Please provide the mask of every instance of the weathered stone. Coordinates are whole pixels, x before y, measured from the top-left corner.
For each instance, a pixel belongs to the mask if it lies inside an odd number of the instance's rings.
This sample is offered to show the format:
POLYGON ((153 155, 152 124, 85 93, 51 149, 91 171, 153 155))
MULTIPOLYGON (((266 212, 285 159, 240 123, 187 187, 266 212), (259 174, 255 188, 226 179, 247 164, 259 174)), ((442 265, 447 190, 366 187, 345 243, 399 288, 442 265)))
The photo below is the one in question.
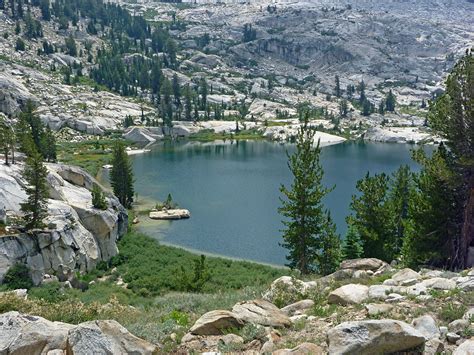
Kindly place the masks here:
POLYGON ((474 339, 470 339, 465 341, 453 352, 453 355, 473 355, 474 353, 474 339))
POLYGON ((368 304, 365 306, 369 316, 373 316, 390 312, 393 308, 393 306, 388 304, 368 304))
POLYGON ((422 281, 422 283, 425 287, 437 290, 451 290, 455 288, 456 288, 456 282, 452 280, 444 278, 438 277, 434 278, 428 279, 422 281))
POLYGON ((416 279, 417 280, 421 279, 421 275, 418 273, 409 268, 406 268, 401 270, 392 276, 392 279, 399 284, 404 281, 412 279, 416 279))
POLYGON ((385 300, 385 302, 390 303, 396 303, 401 301, 405 299, 406 297, 396 293, 390 293, 385 300))
MULTIPOLYGON (((25 263, 29 268, 34 284, 39 284, 45 280, 45 275, 66 275, 76 271, 84 272, 92 270, 100 260, 107 261, 118 252, 116 244, 117 239, 127 231, 127 214, 116 198, 111 196, 107 197, 108 206, 107 210, 99 210, 92 207, 92 198, 89 189, 97 182, 88 174, 79 168, 56 164, 47 164, 49 185, 51 198, 48 202, 48 216, 43 222, 51 228, 43 231, 33 231, 12 236, 5 236, 0 239, 0 283, 9 267, 17 263, 25 263)), ((20 213, 20 203, 27 197, 20 193, 16 194, 16 190, 22 191, 23 181, 21 177, 22 162, 11 166, 0 165, 0 198, 4 189, 9 189, 16 197, 12 198, 10 206, 14 213, 20 213), (7 180, 12 183, 3 185, 4 175, 9 175, 7 180)), ((9 194, 4 196, 10 198, 9 194)))
POLYGON ((223 336, 222 336, 219 341, 223 344, 225 345, 238 344, 242 344, 244 343, 244 339, 241 337, 235 334, 227 334, 223 336))
POLYGON ((450 333, 452 333, 461 334, 465 329, 469 327, 471 323, 469 320, 465 319, 457 319, 459 320, 455 320, 450 323, 449 322, 448 329, 450 333))
POLYGON ((388 264, 383 261, 375 258, 363 258, 359 259, 355 259, 347 260, 341 262, 340 268, 342 269, 365 270, 370 270, 375 272, 376 271, 383 266, 387 265, 388 264))
POLYGON ((445 348, 444 347, 444 343, 440 340, 436 338, 433 338, 426 341, 425 346, 423 353, 423 355, 437 355, 442 354, 445 348))
POLYGON ((244 322, 238 319, 237 315, 231 312, 224 310, 214 310, 216 311, 211 311, 201 316, 190 329, 190 333, 197 335, 218 335, 223 334, 226 329, 235 328, 239 328, 243 326, 244 322))
POLYGON ((461 337, 459 334, 455 333, 449 332, 446 336, 447 341, 452 344, 455 344, 459 339, 460 341, 461 337))
POLYGON ((69 330, 66 351, 72 354, 83 354, 87 353, 100 354, 147 354, 151 355, 157 352, 158 348, 154 345, 133 335, 116 321, 112 320, 97 320, 79 324, 69 330))
POLYGON ((387 319, 382 320, 374 320, 347 322, 341 324, 328 331, 327 336, 330 354, 355 354, 366 355, 401 352, 413 349, 418 347, 422 347, 425 342, 425 337, 420 332, 404 322, 387 319))
POLYGON ((312 300, 302 300, 282 308, 281 310, 286 314, 290 316, 294 315, 297 311, 305 311, 309 309, 314 306, 314 301, 312 300))
POLYGON ((410 286, 415 285, 418 281, 418 279, 414 279, 416 278, 412 279, 409 279, 401 281, 400 284, 402 286, 410 286))
POLYGON ((86 353, 103 354, 124 354, 128 353, 141 354, 151 354, 159 350, 156 346, 134 336, 123 327, 115 321, 94 321, 74 325, 58 322, 52 322, 40 317, 21 314, 17 312, 10 312, 0 315, 0 353, 11 354, 82 354, 86 353))
POLYGON ((313 355, 320 355, 324 354, 324 353, 323 349, 319 346, 315 344, 311 343, 303 343, 299 345, 292 349, 283 349, 277 350, 272 353, 272 355, 289 355, 293 354, 298 355, 306 355, 304 354, 313 355))
POLYGON ((359 304, 367 300, 369 296, 369 289, 367 286, 358 284, 349 284, 338 288, 330 293, 328 297, 328 303, 345 305, 348 304, 359 304))
POLYGON ((474 277, 469 276, 464 278, 463 278, 460 280, 458 280, 457 287, 464 291, 474 291, 474 277))
POLYGON ((283 276, 272 282, 269 290, 263 295, 263 299, 275 303, 277 300, 280 304, 283 302, 285 306, 290 304, 296 302, 307 295, 310 292, 317 289, 318 286, 316 282, 312 281, 308 282, 305 282, 289 276, 283 276))
POLYGON ((388 286, 395 286, 397 285, 397 281, 396 283, 393 279, 386 279, 388 280, 384 280, 382 284, 388 286))
POLYGON ((468 309, 463 316, 463 319, 472 320, 474 317, 474 307, 473 307, 469 309, 468 309))
POLYGON ((408 294, 411 295, 415 296, 424 295, 427 293, 427 289, 426 286, 421 283, 420 283, 413 284, 415 285, 405 287, 405 289, 403 291, 408 294))
POLYGON ((430 315, 424 315, 413 320, 412 322, 412 326, 416 329, 422 333, 426 340, 428 340, 434 338, 439 338, 440 334, 439 328, 437 327, 436 322, 430 315))
POLYGON ((236 316, 238 318, 246 322, 279 328, 277 327, 287 327, 291 325, 291 321, 287 315, 270 302, 260 299, 247 301, 237 303, 232 309, 232 311, 236 316))
POLYGON ((369 298, 373 299, 384 300, 388 297, 388 293, 389 294, 399 289, 398 288, 397 286, 376 285, 373 285, 369 287, 368 294, 369 298))

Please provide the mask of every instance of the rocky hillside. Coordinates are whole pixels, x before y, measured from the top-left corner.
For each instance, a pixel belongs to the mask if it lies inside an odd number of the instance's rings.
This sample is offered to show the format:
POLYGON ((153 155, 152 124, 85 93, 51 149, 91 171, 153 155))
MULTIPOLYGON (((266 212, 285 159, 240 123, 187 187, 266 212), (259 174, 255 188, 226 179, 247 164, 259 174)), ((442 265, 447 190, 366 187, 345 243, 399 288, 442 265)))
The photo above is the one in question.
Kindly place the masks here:
MULTIPOLYGON (((298 117, 298 109, 304 102, 318 114, 318 126, 322 131, 346 137, 363 137, 375 141, 424 142, 432 139, 425 126, 425 103, 441 90, 441 82, 457 57, 473 44, 474 35, 468 14, 473 10, 473 4, 467 1, 447 2, 429 0, 413 3, 394 2, 375 4, 371 1, 334 3, 320 0, 308 2, 286 2, 210 3, 177 5, 145 1, 138 3, 119 2, 131 13, 144 16, 152 26, 165 29, 177 44, 177 64, 162 69, 163 75, 169 79, 176 75, 180 85, 194 87, 204 78, 210 89, 206 99, 210 105, 225 105, 223 116, 230 120, 255 121, 261 132, 265 132, 265 124, 276 119, 298 117), (348 102, 347 115, 340 117, 341 98, 335 96, 335 75, 339 75, 342 98, 349 98, 348 86, 356 87, 362 80, 367 84, 366 95, 375 107, 392 89, 399 104, 395 114, 363 116, 357 104, 348 102), (245 36, 244 25, 250 25, 245 36)), ((23 29, 17 34, 16 23, 7 10, 0 10, 0 94, 0 111, 9 116, 17 114, 28 98, 36 102, 41 119, 55 131, 67 127, 92 135, 100 135, 115 130, 122 130, 125 117, 132 116, 134 125, 143 125, 145 116, 152 121, 161 122, 160 108, 152 104, 153 96, 144 90, 134 97, 124 98, 94 82, 88 75, 97 65, 95 61, 98 51, 111 46, 106 36, 107 27, 92 35, 88 29, 91 20, 81 17, 65 30, 54 15, 52 21, 43 21, 39 9, 32 6, 30 15, 41 23, 44 37, 29 39, 23 29), (78 55, 69 55, 64 41, 69 38, 75 39, 78 55), (54 53, 43 53, 44 41, 55 48, 54 53), (16 49, 18 40, 25 41, 25 50, 16 49), (65 81, 65 73, 71 71, 71 82, 65 81)), ((145 56, 134 50, 122 55, 121 61, 128 64, 145 56)), ((282 121, 274 125, 285 131, 286 123, 282 121)), ((224 132, 236 131, 235 125, 230 125, 224 132)), ((213 129, 198 126, 190 131, 213 129)), ((153 46, 152 40, 146 39, 145 46, 153 46)), ((196 115, 208 116, 204 110, 196 115)), ((160 52, 157 56, 164 59, 165 54, 160 52)), ((180 135, 180 127, 174 133, 180 135)), ((183 126, 179 121, 174 126, 183 126)))
POLYGON ((0 208, 6 213, 9 223, 5 235, 0 235, 0 284, 7 270, 17 263, 26 264, 30 270, 34 285, 40 284, 44 279, 58 278, 64 281, 73 277, 75 271, 87 272, 93 270, 100 261, 106 261, 118 253, 116 240, 126 232, 128 223, 127 213, 114 196, 107 196, 107 210, 93 209, 91 193, 92 186, 97 183, 90 175, 78 168, 59 164, 47 164, 49 191, 47 226, 46 230, 23 232, 15 228, 15 220, 22 215, 20 204, 27 198, 24 189, 25 183, 21 176, 22 162, 10 166, 0 165, 0 208))
MULTIPOLYGON (((40 353, 57 350, 69 353, 82 353, 84 344, 91 344, 99 352, 149 354, 155 352, 186 354, 206 353, 261 354, 285 355, 294 354, 442 354, 468 355, 474 353, 474 297, 474 270, 466 270, 460 273, 423 269, 418 272, 410 269, 393 267, 377 259, 355 259, 342 262, 339 270, 328 276, 307 281, 288 276, 280 277, 259 297, 238 302, 228 309, 217 309, 198 316, 193 325, 186 327, 187 333, 183 335, 180 326, 168 327, 167 345, 149 343, 136 338, 114 321, 91 321, 74 325, 49 321, 34 315, 35 301, 30 299, 24 290, 0 294, 0 304, 7 309, 13 305, 31 310, 31 315, 10 312, 0 315, 0 349, 10 352, 19 351, 28 347, 40 353)), ((116 309, 136 311, 133 307, 123 306, 112 300, 97 310, 99 314, 116 309)), ((175 317, 181 313, 174 311, 175 317)))
POLYGON ((472 300, 474 285, 474 271, 467 271, 460 274, 426 269, 416 272, 410 269, 395 269, 378 259, 358 259, 344 261, 337 272, 326 277, 307 282, 285 276, 275 280, 262 298, 238 303, 230 310, 215 310, 201 316, 181 340, 181 350, 186 351, 208 351, 285 354, 390 354, 394 353, 431 354, 451 353, 459 355, 470 354, 474 351, 474 340, 470 340, 474 330, 472 300))

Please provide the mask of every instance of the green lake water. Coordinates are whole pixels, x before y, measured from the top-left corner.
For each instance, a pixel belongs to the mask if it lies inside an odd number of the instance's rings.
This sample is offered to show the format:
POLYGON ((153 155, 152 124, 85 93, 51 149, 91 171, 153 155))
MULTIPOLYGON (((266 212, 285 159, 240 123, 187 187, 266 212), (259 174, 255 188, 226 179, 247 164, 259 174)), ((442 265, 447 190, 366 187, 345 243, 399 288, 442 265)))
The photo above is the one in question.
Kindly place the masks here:
MULTIPOLYGON (((286 151, 293 152, 295 146, 288 144, 284 145, 265 141, 241 141, 232 143, 228 142, 199 143, 189 142, 165 143, 155 145, 149 153, 133 156, 132 160, 136 179, 135 188, 140 197, 163 201, 169 192, 180 206, 190 210, 191 218, 187 220, 171 221, 154 221, 142 219, 137 228, 167 244, 174 245, 201 252, 280 265, 284 265, 286 252, 279 244, 281 240, 281 218, 277 211, 280 196, 279 187, 281 183, 290 185, 292 177, 287 166, 286 151)), ((345 218, 348 214, 351 195, 355 193, 355 183, 369 171, 373 173, 392 173, 403 163, 418 169, 409 156, 413 145, 354 142, 323 147, 322 152, 322 164, 325 170, 324 183, 335 188, 324 201, 331 212, 340 233, 344 234, 346 229, 345 218)))

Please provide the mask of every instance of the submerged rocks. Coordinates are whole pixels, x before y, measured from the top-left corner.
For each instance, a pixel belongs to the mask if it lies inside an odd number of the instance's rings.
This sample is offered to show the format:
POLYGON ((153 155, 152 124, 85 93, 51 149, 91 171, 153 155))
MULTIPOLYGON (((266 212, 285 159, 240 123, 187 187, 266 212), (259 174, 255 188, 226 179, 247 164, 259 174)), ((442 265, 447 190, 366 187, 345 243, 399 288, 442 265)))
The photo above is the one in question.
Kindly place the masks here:
POLYGON ((335 304, 345 305, 350 304, 359 304, 367 300, 369 296, 369 287, 364 285, 356 284, 349 284, 338 288, 330 293, 328 297, 328 303, 335 304))
POLYGON ((287 315, 273 304, 264 300, 259 299, 255 300, 247 301, 237 303, 232 309, 232 311, 237 317, 245 322, 278 328, 287 327, 291 325, 291 321, 287 315))
POLYGON ((92 321, 75 325, 59 322, 51 322, 43 318, 22 314, 14 311, 0 315, 0 353, 17 354, 52 354, 56 353, 79 354, 89 353, 94 354, 152 354, 158 351, 158 347, 133 335, 118 323, 112 320, 92 321))
POLYGON ((374 320, 345 322, 335 327, 328 331, 327 336, 330 354, 356 354, 365 355, 391 353, 411 350, 418 347, 422 347, 425 342, 425 338, 422 333, 415 329, 411 326, 403 322, 395 320, 386 319, 384 320, 374 320))
POLYGON ((233 328, 240 328, 245 324, 242 320, 237 317, 237 315, 229 311, 221 310, 214 310, 216 311, 211 311, 205 314, 198 319, 190 330, 190 333, 197 335, 219 335, 223 334, 225 330, 233 328))

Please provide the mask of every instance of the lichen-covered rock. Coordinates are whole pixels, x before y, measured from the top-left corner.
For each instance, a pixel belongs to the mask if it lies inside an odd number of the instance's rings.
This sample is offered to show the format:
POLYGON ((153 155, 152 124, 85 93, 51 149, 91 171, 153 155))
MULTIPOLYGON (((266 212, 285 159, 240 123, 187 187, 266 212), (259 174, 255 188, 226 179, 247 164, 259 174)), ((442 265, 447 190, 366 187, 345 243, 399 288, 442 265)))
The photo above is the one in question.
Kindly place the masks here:
POLYGON ((278 328, 291 326, 291 321, 288 316, 273 304, 264 300, 258 299, 256 300, 246 301, 237 303, 232 309, 232 311, 237 317, 245 322, 278 328))
POLYGON ((335 304, 345 305, 350 304, 359 304, 367 300, 369 296, 369 287, 364 285, 356 284, 349 284, 340 287, 330 293, 328 297, 328 303, 335 304))
POLYGON ((224 310, 215 310, 204 314, 200 317, 190 329, 190 333, 197 335, 219 335, 223 334, 227 330, 233 328, 241 328, 245 323, 235 314, 231 312, 224 310))
POLYGON ((14 311, 0 315, 0 354, 72 354, 138 354, 152 354, 159 349, 154 345, 134 336, 118 323, 112 320, 93 321, 75 325, 59 322, 51 322, 43 318, 19 313, 14 311))
POLYGON ((387 263, 381 260, 374 258, 362 258, 358 259, 354 259, 346 260, 342 261, 340 267, 341 269, 364 270, 370 270, 375 272, 382 267, 388 267, 387 263))
POLYGON ((302 312, 307 310, 314 306, 314 302, 315 301, 307 299, 309 300, 302 300, 282 308, 281 311, 282 311, 289 316, 291 316, 298 312, 302 312))
POLYGON ((397 320, 383 319, 385 320, 372 320, 347 322, 340 324, 328 331, 327 336, 330 354, 357 354, 361 355, 386 354, 411 350, 423 346, 425 342, 425 338, 422 333, 405 323, 397 320))
POLYGON ((315 291, 319 285, 315 281, 306 282, 302 281, 293 277, 287 276, 282 276, 272 282, 270 289, 265 292, 263 296, 263 299, 273 303, 281 307, 294 303, 306 297, 309 293, 315 291))
POLYGON ((113 320, 97 320, 83 323, 69 329, 68 334, 66 352, 69 354, 128 354, 153 354, 158 350, 156 346, 131 334, 131 333, 117 322, 113 320))
POLYGON ((465 341, 453 352, 453 355, 473 355, 474 353, 474 339, 470 339, 465 341))
POLYGON ((409 268, 406 268, 399 271, 395 274, 392 277, 393 280, 399 284, 400 284, 404 281, 413 279, 417 280, 421 279, 421 275, 415 271, 409 268))

